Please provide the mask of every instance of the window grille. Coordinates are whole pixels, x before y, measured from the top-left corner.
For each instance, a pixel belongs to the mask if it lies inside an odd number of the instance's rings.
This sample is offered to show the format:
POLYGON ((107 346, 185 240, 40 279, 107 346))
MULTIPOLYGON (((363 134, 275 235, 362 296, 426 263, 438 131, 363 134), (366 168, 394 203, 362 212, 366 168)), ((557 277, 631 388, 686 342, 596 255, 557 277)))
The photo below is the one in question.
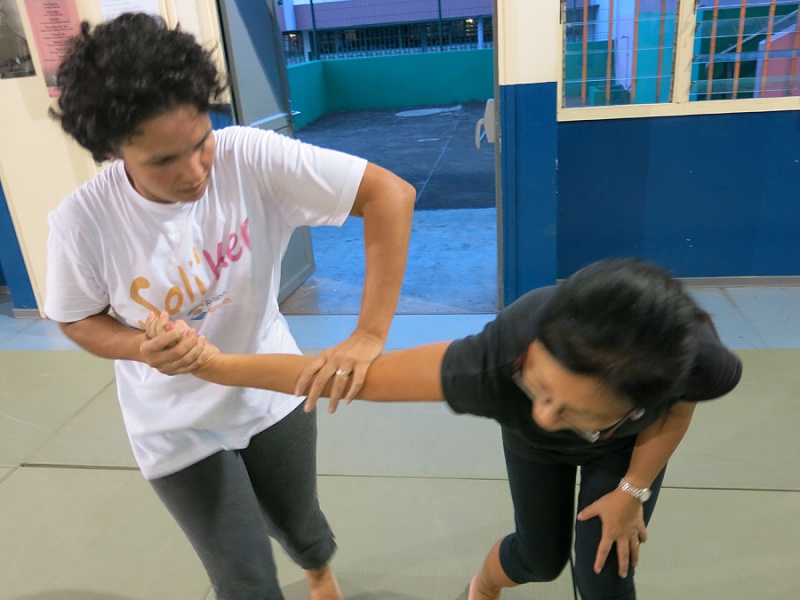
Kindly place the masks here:
POLYGON ((695 37, 695 56, 693 61, 691 101, 772 97, 800 96, 800 13, 798 0, 700 0, 697 9, 697 27, 695 37))
POLYGON ((670 102, 671 95, 677 0, 562 0, 562 17, 564 40, 564 68, 563 103, 564 107, 597 106, 670 102))

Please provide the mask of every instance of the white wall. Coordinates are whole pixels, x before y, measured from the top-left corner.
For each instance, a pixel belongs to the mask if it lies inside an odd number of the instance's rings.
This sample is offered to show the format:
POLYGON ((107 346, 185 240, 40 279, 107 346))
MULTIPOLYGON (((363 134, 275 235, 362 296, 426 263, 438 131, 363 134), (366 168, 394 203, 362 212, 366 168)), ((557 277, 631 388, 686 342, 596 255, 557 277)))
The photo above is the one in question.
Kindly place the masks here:
MULTIPOLYGON (((48 110, 56 101, 49 97, 41 71, 40 60, 23 0, 16 0, 36 70, 36 76, 4 80, 0 81, 0 175, 22 254, 40 312, 44 302, 46 261, 47 215, 69 193, 96 174, 98 170, 90 155, 64 134, 57 123, 48 116, 48 110)), ((178 21, 184 30, 194 33, 206 47, 217 47, 220 67, 222 62, 215 0, 160 0, 159 5, 163 17, 172 25, 178 21)), ((102 20, 101 0, 77 0, 76 5, 81 19, 96 23, 102 20)))
POLYGON ((495 42, 498 70, 497 76, 499 85, 508 85, 557 82, 560 78, 561 28, 559 24, 560 2, 553 0, 497 0, 496 9, 497 34, 495 42))

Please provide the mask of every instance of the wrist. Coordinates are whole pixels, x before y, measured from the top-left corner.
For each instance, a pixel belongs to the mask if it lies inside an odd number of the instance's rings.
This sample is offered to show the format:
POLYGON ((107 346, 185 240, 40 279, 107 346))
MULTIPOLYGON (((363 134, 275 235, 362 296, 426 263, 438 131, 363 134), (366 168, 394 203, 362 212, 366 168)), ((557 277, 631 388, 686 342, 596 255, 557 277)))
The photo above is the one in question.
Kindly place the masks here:
POLYGON ((371 329, 361 326, 357 326, 351 334, 351 337, 355 337, 362 336, 382 346, 385 345, 388 334, 388 330, 382 330, 371 329))
POLYGON ((635 486, 629 481, 623 477, 616 488, 618 489, 643 503, 650 499, 652 493, 650 489, 646 487, 639 487, 635 486))
POLYGON ((192 374, 199 376, 209 375, 213 374, 213 370, 223 358, 221 352, 216 347, 212 347, 205 350, 203 354, 198 358, 199 366, 192 371, 192 374))

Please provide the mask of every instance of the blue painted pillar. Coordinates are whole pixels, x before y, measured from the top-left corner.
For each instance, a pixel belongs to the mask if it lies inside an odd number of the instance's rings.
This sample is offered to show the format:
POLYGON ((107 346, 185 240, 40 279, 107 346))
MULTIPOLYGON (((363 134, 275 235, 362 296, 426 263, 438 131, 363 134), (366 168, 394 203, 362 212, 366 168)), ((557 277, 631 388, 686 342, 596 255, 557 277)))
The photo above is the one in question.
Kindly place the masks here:
POLYGON ((502 177, 503 277, 503 298, 505 306, 532 288, 553 284, 556 280, 557 256, 557 194, 556 189, 557 149, 557 128, 556 115, 557 87, 555 83, 543 83, 506 86, 500 86, 501 166, 502 177))
POLYGON ((35 297, 24 261, 3 190, 0 184, 0 263, 4 279, 11 293, 13 309, 38 309, 35 297))
POLYGON ((500 139, 502 298, 504 305, 508 305, 529 290, 557 282, 557 135, 558 81, 561 71, 559 56, 562 33, 560 22, 560 5, 556 2, 532 2, 528 0, 496 0, 496 49, 500 139))

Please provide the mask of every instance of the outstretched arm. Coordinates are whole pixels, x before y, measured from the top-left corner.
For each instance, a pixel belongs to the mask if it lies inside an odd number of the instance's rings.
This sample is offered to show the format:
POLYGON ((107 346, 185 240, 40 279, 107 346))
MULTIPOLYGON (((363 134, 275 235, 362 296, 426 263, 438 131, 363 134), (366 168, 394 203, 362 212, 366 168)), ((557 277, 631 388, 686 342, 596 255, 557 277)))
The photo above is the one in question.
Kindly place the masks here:
MULTIPOLYGON (((363 400, 382 401, 443 401, 440 370, 445 352, 451 342, 439 342, 380 355, 373 363, 363 384, 359 389, 355 397, 363 400)), ((192 374, 207 381, 223 385, 259 388, 298 395, 306 394, 308 390, 296 387, 299 374, 317 357, 291 354, 224 354, 203 338, 194 337, 194 344, 204 344, 202 355, 197 359, 196 364, 203 365, 193 369, 192 374)), ((308 396, 305 408, 307 412, 313 410, 319 397, 330 397, 329 412, 335 412, 340 399, 344 397, 351 380, 347 377, 334 376, 326 384, 318 396, 308 396)), ((171 322, 167 313, 163 312, 159 315, 151 314, 146 321, 146 335, 152 338, 190 329, 184 322, 171 322)))
MULTIPOLYGON (((393 401, 443 401, 440 372, 443 355, 450 342, 441 342, 397 351, 381 355, 373 363, 356 397, 363 400, 388 402, 393 401)), ((314 358, 310 356, 281 354, 266 354, 244 355, 218 353, 207 360, 203 366, 192 372, 195 376, 217 384, 268 389, 286 393, 302 394, 305 390, 297 390, 295 386, 298 376, 314 358)), ((346 390, 348 378, 336 376, 326 384, 321 397, 341 398, 346 390)), ((309 397, 304 410, 311 411, 315 407, 317 399, 309 397)), ((338 400, 331 399, 328 412, 334 412, 338 405, 338 400)))

